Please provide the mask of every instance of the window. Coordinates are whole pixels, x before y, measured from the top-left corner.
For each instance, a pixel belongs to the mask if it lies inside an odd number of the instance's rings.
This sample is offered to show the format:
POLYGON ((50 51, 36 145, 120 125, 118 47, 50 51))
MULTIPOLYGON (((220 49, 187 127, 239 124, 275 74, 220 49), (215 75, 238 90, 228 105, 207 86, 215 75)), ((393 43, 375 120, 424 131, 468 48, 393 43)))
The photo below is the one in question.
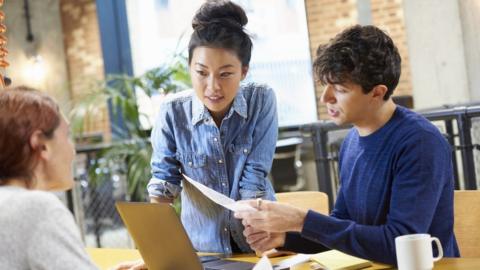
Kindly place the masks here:
POLYGON ((156 0, 156 5, 157 9, 163 9, 168 8, 169 0, 156 0))
MULTIPOLYGON (((317 119, 314 87, 312 75, 304 0, 290 0, 286 1, 270 0, 255 1, 245 0, 236 1, 246 10, 249 21, 246 27, 253 39, 253 50, 249 74, 246 80, 261 83, 265 83, 274 89, 277 97, 280 126, 290 126, 313 122, 317 119)), ((182 52, 187 53, 186 49, 191 32, 191 20, 195 12, 203 2, 202 0, 178 0, 174 1, 142 0, 141 4, 135 0, 127 0, 127 9, 130 32, 134 73, 139 74, 157 66, 161 63, 169 60, 174 53, 182 52), (160 2, 166 3, 161 10, 157 8, 160 2)), ((145 112, 150 114, 154 112, 145 112)))

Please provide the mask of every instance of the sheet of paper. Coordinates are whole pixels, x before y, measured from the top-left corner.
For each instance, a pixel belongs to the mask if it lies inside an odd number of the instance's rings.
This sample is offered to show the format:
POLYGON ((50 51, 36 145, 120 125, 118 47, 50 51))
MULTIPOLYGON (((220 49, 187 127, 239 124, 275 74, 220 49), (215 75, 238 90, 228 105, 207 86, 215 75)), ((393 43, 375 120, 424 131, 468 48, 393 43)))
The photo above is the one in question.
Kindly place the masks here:
POLYGON ((303 254, 298 254, 294 256, 281 261, 273 265, 273 269, 275 270, 280 269, 287 269, 295 265, 309 261, 311 257, 311 255, 303 254))
POLYGON ((254 267, 253 270, 273 270, 272 266, 268 258, 269 257, 263 256, 257 263, 254 267))
POLYGON ((265 251, 262 253, 261 253, 257 251, 255 253, 257 257, 261 257, 264 255, 265 255, 270 258, 278 257, 282 256, 286 256, 295 255, 296 253, 290 251, 280 250, 273 248, 273 249, 265 251))
POLYGON ((230 204, 222 205, 226 208, 234 212, 241 211, 256 211, 258 210, 254 208, 249 205, 237 202, 232 203, 234 204, 230 204))
POLYGON ((199 191, 211 200, 216 203, 234 212, 239 211, 258 211, 254 208, 249 205, 237 202, 230 198, 204 185, 190 178, 184 174, 182 174, 185 180, 186 180, 191 184, 196 187, 199 191))

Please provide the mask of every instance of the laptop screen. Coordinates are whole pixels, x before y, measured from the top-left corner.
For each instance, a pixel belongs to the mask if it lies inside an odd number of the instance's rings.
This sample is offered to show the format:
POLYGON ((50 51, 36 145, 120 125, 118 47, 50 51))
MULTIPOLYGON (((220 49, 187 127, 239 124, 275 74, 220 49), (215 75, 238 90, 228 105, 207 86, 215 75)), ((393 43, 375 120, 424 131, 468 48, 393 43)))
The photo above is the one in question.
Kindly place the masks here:
POLYGON ((188 237, 178 216, 171 205, 166 203, 117 202, 116 206, 120 215, 149 269, 161 270, 180 269, 198 270, 205 269, 230 269, 235 270, 252 269, 254 265, 253 263, 228 260, 222 260, 220 256, 211 256, 203 258, 203 267, 188 237))

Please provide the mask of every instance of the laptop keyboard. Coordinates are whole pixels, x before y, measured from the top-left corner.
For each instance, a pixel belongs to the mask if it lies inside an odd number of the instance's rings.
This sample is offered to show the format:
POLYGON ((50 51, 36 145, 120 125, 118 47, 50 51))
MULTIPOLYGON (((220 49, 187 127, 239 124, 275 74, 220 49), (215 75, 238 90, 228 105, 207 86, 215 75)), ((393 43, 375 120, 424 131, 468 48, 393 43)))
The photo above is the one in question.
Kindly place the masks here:
POLYGON ((251 270, 256 265, 253 263, 228 260, 215 260, 217 261, 213 261, 207 262, 202 264, 204 269, 205 270, 251 270))

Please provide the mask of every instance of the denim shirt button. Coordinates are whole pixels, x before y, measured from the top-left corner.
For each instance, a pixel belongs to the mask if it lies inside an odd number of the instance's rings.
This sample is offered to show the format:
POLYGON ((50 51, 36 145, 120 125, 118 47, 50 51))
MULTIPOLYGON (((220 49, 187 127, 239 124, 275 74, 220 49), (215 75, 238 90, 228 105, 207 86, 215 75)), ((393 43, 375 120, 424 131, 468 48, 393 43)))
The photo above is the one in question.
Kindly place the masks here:
POLYGON ((225 226, 224 231, 227 232, 228 232, 228 230, 225 226))
POLYGON ((245 148, 243 151, 246 155, 248 153, 248 149, 245 148))
MULTIPOLYGON (((272 90, 253 85, 241 85, 237 97, 231 107, 232 117, 225 120, 219 128, 215 125, 215 121, 202 104, 192 93, 192 98, 184 98, 169 100, 168 105, 162 107, 156 121, 157 132, 152 132, 151 141, 158 146, 176 145, 174 152, 168 147, 157 147, 152 156, 152 179, 172 179, 178 189, 176 193, 181 192, 180 172, 198 179, 202 179, 218 192, 227 196, 232 194, 239 197, 241 192, 247 198, 255 197, 257 188, 263 190, 257 194, 274 199, 273 190, 262 179, 258 184, 256 179, 242 179, 246 158, 250 156, 264 174, 271 165, 271 160, 264 157, 264 153, 274 150, 277 135, 275 98, 272 90), (189 140, 175 140, 174 136, 165 136, 160 130, 168 130, 168 134, 174 134, 180 138, 189 138, 189 140), (243 116, 237 114, 238 101, 242 101, 247 107, 242 108, 243 116), (192 114, 193 101, 198 102, 199 108, 198 113, 192 114), (259 104, 268 110, 253 108, 259 104), (260 137, 255 131, 262 130, 260 137), (248 180, 255 181, 251 186, 248 180)), ((231 213, 222 211, 213 217, 209 217, 202 215, 183 215, 182 224, 190 235, 198 236, 191 239, 194 247, 209 251, 231 253, 230 236, 238 240, 239 247, 245 251, 249 248, 243 236, 243 227, 238 220, 232 220, 231 213), (214 234, 205 233, 205 228, 219 231, 214 234), (228 231, 224 231, 225 226, 228 231)), ((182 200, 182 208, 185 214, 197 211, 197 207, 194 200, 182 200)), ((167 188, 151 181, 150 195, 162 195, 167 188)))

